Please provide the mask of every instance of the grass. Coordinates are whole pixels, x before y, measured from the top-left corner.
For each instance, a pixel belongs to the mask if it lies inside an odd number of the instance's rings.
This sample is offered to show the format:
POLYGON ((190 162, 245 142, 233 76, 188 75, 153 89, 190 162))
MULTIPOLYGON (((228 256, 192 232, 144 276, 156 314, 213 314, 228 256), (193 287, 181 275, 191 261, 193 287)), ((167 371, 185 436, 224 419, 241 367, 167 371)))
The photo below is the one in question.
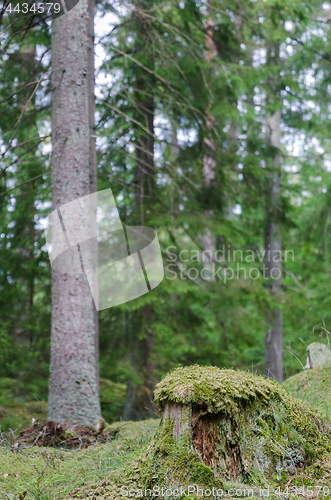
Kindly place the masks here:
POLYGON ((325 418, 330 419, 331 417, 331 362, 311 370, 305 370, 287 379, 284 383, 284 388, 294 397, 311 405, 320 411, 320 412, 325 418))
POLYGON ((130 462, 135 460, 149 444, 159 424, 158 420, 152 419, 140 422, 121 422, 110 425, 109 427, 118 431, 115 439, 104 445, 100 445, 77 452, 35 447, 18 452, 14 452, 7 447, 0 449, 0 499, 6 499, 17 500, 25 498, 27 500, 56 500, 69 496, 70 492, 79 489, 89 488, 90 482, 94 485, 102 484, 105 480, 110 481, 118 476, 120 470, 129 466, 130 462))
POLYGON ((37 419, 41 422, 45 422, 47 419, 47 403, 43 401, 27 402, 21 402, 13 400, 7 407, 0 406, 0 426, 2 431, 6 432, 10 429, 18 431, 28 428, 31 424, 33 418, 37 419))
MULTIPOLYGON (((139 457, 148 447, 159 425, 159 420, 153 419, 139 422, 116 422, 108 426, 117 432, 114 439, 108 443, 77 452, 46 448, 33 448, 17 451, 4 443, 2 448, 0 435, 0 500, 72 500, 76 499, 119 500, 130 498, 121 496, 119 486, 130 476, 133 483, 138 480, 136 474, 139 457)), ((316 408, 329 419, 331 409, 331 364, 298 374, 286 380, 283 386, 292 396, 309 404, 316 408)), ((43 402, 19 402, 15 398, 10 401, 10 406, 1 408, 5 400, 0 401, 0 422, 2 426, 20 429, 30 425, 32 417, 40 417, 40 422, 46 419, 47 404, 43 402)), ((308 488, 312 485, 313 490, 320 484, 327 484, 326 471, 331 478, 331 461, 326 457, 322 460, 318 460, 311 471, 306 470, 306 479, 293 477, 290 487, 308 488)), ((225 486, 223 498, 241 498, 232 492, 253 488, 254 494, 253 499, 260 498, 259 487, 227 482, 225 486)), ((280 491, 284 491, 290 477, 280 470, 276 479, 281 486, 280 491)), ((104 401, 111 401, 112 386, 107 385, 108 393, 104 401)), ((268 499, 282 498, 270 491, 268 499)), ((304 498, 290 493, 283 498, 304 498)), ((116 391, 120 394, 124 387, 116 387, 116 391)), ((324 499, 331 498, 329 494, 321 494, 324 499)), ((194 496, 185 498, 197 498, 194 496)))

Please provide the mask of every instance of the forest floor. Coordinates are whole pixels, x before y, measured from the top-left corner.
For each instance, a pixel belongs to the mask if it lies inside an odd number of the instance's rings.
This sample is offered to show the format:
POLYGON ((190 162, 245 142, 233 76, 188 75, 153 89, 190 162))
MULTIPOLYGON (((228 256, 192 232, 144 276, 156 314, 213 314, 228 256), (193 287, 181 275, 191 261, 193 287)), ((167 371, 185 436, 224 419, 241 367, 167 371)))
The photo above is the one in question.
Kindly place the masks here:
MULTIPOLYGON (((131 496, 127 496, 125 477, 134 474, 139 458, 148 447, 159 425, 158 418, 137 422, 117 422, 106 426, 110 437, 106 443, 93 445, 86 449, 76 450, 69 450, 54 448, 29 447, 24 449, 16 449, 12 446, 13 441, 8 433, 0 433, 0 499, 13 500, 48 500, 88 498, 92 500, 123 499, 138 497, 135 493, 131 496), (124 491, 120 485, 124 485, 124 491)), ((299 482, 295 476, 289 476, 280 472, 271 488, 230 482, 225 482, 222 498, 264 498, 277 499, 318 498, 331 499, 331 490, 322 477, 307 477, 299 482)), ((285 382, 285 387, 293 396, 306 402, 316 408, 328 418, 331 406, 331 364, 323 367, 296 375, 285 382)), ((24 403, 21 408, 15 408, 26 416, 27 410, 33 412, 32 404, 24 403)), ((36 416, 42 419, 45 415, 45 404, 41 403, 36 416)), ((191 500, 197 497, 183 493, 182 497, 191 500)))
POLYGON ((90 489, 91 484, 95 490, 107 479, 117 475, 118 471, 137 458, 150 442, 159 424, 159 420, 154 419, 138 422, 121 422, 108 426, 109 430, 116 431, 116 437, 105 444, 93 446, 79 451, 50 448, 33 447, 17 451, 8 446, 4 446, 0 451, 0 498, 16 500, 22 499, 47 500, 64 498, 67 494, 80 488, 90 489))
POLYGON ((321 414, 327 419, 331 419, 331 363, 328 363, 312 370, 304 370, 286 380, 283 387, 294 397, 303 401, 318 409, 321 414))

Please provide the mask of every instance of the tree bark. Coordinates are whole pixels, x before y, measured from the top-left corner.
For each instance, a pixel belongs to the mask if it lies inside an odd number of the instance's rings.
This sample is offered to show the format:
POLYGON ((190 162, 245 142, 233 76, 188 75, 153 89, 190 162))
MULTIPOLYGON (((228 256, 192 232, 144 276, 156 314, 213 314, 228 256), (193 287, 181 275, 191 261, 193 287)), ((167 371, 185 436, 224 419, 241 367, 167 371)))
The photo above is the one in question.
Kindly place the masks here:
MULTIPOLYGON (((90 193, 91 180, 90 176, 89 135, 89 115, 88 48, 89 44, 88 29, 88 0, 81 0, 77 6, 68 13, 55 20, 52 27, 52 134, 53 147, 52 166, 52 195, 53 211, 68 202, 90 193)), ((52 270, 52 310, 51 353, 48 418, 65 425, 69 419, 70 426, 75 424, 96 425, 100 416, 100 405, 98 396, 95 345, 95 320, 91 293, 85 273, 65 274, 52 270)))
MULTIPOLYGON (((95 75, 94 52, 94 41, 95 37, 94 26, 94 20, 95 0, 88 0, 88 80, 89 106, 89 131, 90 135, 89 142, 89 154, 90 176, 90 192, 92 193, 97 192, 97 165, 96 142, 95 110, 95 75)), ((99 321, 98 312, 93 301, 92 306, 94 311, 95 331, 95 346, 96 362, 97 376, 98 392, 99 390, 99 321)), ((97 248, 94 249, 96 258, 97 258, 97 248)))
MULTIPOLYGON (((281 253, 282 247, 280 213, 281 189, 281 157, 280 153, 281 137, 281 113, 279 109, 268 114, 266 120, 266 140, 268 148, 272 148, 273 159, 267 181, 265 219, 265 275, 272 303, 273 304, 266 319, 267 329, 265 335, 265 375, 282 383, 283 379, 283 344, 282 321, 282 312, 278 304, 282 283, 282 275, 281 253)), ((274 104, 279 98, 279 88, 278 75, 271 75, 268 80, 271 93, 268 104, 274 104)), ((268 48, 268 64, 275 67, 280 64, 278 43, 271 43, 268 48)))
MULTIPOLYGON (((153 194, 154 182, 154 108, 155 106, 153 93, 154 87, 154 78, 144 70, 137 66, 136 95, 136 120, 143 126, 136 129, 136 204, 139 208, 140 218, 140 224, 144 226, 145 218, 146 202, 150 202, 153 194)), ((149 51, 152 46, 150 32, 150 28, 144 13, 144 9, 148 9, 152 6, 150 0, 137 0, 136 3, 135 13, 138 29, 139 40, 137 46, 137 52, 149 51)), ((152 71, 154 68, 153 55, 147 53, 147 65, 152 71)))
POLYGON ((155 385, 154 374, 154 363, 152 354, 154 346, 154 333, 153 329, 154 315, 154 305, 152 303, 144 306, 137 312, 135 319, 135 325, 136 329, 131 349, 131 362, 133 373, 132 378, 128 385, 123 412, 123 420, 139 420, 143 418, 149 418, 153 417, 155 407, 153 403, 153 393, 155 385), (143 338, 139 338, 142 331, 143 338))
MULTIPOLYGON (((206 120, 207 132, 206 137, 204 137, 204 144, 205 152, 203 158, 203 174, 204 186, 208 191, 211 187, 215 178, 215 166, 216 168, 215 152, 216 148, 214 140, 212 136, 212 128, 215 123, 215 118, 211 113, 213 102, 209 102, 208 107, 206 111, 207 121, 206 120)), ((207 50, 205 58, 207 63, 209 64, 213 58, 217 57, 217 51, 214 39, 214 30, 215 24, 210 14, 210 6, 208 6, 206 29, 205 43, 207 50)), ((208 226, 206 226, 202 239, 203 250, 205 255, 209 256, 210 261, 212 261, 214 257, 216 244, 215 238, 208 226)), ((212 274, 212 263, 210 262, 206 262, 204 267, 209 268, 210 273, 208 277, 208 281, 214 281, 212 274)), ((205 210, 206 224, 208 219, 213 217, 213 210, 205 210)))
MULTIPOLYGON (((122 417, 126 420, 138 420, 146 417, 150 419, 153 415, 154 365, 153 358, 154 336, 153 324, 154 320, 154 303, 150 302, 139 309, 134 316, 134 325, 135 329, 131 349, 132 376, 128 386, 122 417)), ((136 145, 135 200, 137 211, 137 221, 142 227, 146 222, 147 214, 152 210, 153 204, 154 178, 155 174, 154 157, 154 106, 153 86, 154 78, 144 70, 137 66, 136 93, 136 102, 135 117, 137 122, 143 126, 136 129, 136 145)), ((144 11, 152 6, 150 0, 136 0, 134 13, 137 24, 138 41, 136 49, 138 54, 152 50, 152 46, 148 19, 144 11)), ((146 64, 151 70, 154 66, 153 54, 146 53, 147 60, 146 64)))

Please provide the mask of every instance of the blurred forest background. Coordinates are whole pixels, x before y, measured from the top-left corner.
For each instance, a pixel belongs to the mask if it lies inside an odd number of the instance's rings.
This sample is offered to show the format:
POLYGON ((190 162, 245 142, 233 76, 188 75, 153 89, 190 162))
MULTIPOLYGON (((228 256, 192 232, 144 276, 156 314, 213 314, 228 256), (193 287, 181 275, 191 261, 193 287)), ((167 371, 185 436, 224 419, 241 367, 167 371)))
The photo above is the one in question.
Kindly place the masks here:
MULTIPOLYGON (((144 400, 152 398, 151 389, 164 373, 177 366, 198 363, 263 372, 266 320, 272 311, 282 318, 284 378, 301 370, 306 358, 306 344, 326 337, 331 321, 331 140, 331 63, 330 4, 312 1, 286 0, 181 1, 167 0, 99 1, 96 5, 95 25, 96 71, 96 140, 99 190, 112 187, 123 224, 151 226, 157 230, 164 259, 165 279, 155 290, 131 302, 99 312, 101 390, 113 391, 113 413, 107 414, 107 395, 102 402, 106 419, 146 417, 144 400), (282 279, 277 294, 272 296, 263 276, 263 251, 271 223, 282 252, 282 279), (196 268, 199 273, 207 266, 236 271, 234 278, 225 281, 221 271, 214 279, 204 279, 188 269, 196 268), (221 262, 203 262, 202 256, 229 249, 221 262), (241 250, 244 256, 255 254, 254 259, 233 259, 234 252, 241 250), (237 277, 237 261, 247 272, 237 277), (199 252, 200 258, 183 261, 199 252)), ((8 389, 7 399, 18 398, 22 401, 47 400, 49 368, 51 307, 51 270, 43 232, 45 217, 51 210, 51 61, 50 50, 51 22, 36 17, 28 30, 11 29, 7 1, 1 5, 0 125, 0 385, 8 389)))

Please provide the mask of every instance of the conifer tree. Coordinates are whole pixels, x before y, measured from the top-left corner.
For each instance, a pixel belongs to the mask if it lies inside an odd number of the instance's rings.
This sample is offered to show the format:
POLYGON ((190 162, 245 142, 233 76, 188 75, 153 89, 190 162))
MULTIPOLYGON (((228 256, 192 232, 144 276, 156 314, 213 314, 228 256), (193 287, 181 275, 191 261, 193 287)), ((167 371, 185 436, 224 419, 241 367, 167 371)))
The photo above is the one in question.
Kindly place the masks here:
MULTIPOLYGON (((52 138, 53 142, 52 165, 52 209, 56 210, 64 204, 82 196, 90 194, 91 187, 90 151, 89 86, 89 57, 88 53, 90 44, 88 0, 81 0, 77 6, 66 14, 54 20, 52 30, 52 138)), ((49 419, 65 425, 69 421, 70 426, 77 424, 96 425, 100 416, 100 408, 97 376, 95 335, 96 329, 94 306, 88 282, 85 273, 70 274, 52 270, 52 318, 49 405, 48 413, 49 419)))

